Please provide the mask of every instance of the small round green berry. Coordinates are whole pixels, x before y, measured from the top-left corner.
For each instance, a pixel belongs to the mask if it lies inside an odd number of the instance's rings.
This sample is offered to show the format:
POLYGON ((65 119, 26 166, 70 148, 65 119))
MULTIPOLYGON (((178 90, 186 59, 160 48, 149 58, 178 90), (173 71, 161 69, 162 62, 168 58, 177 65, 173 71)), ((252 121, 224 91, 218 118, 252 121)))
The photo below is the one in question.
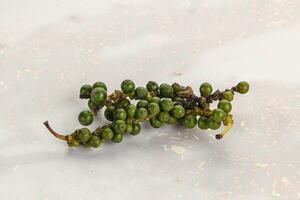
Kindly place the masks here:
POLYGON ((148 112, 146 108, 138 108, 136 112, 136 119, 144 121, 142 120, 145 120, 148 116, 148 112))
POLYGON ((210 129, 215 130, 219 129, 221 125, 221 122, 218 122, 214 121, 211 117, 209 120, 208 118, 207 124, 210 129))
POLYGON ((141 125, 138 123, 132 123, 132 129, 129 133, 129 134, 134 135, 138 135, 141 131, 141 125))
POLYGON ((122 134, 124 133, 126 129, 126 125, 125 121, 121 120, 115 120, 117 121, 113 121, 112 126, 114 132, 118 134, 122 134))
POLYGON ((127 123, 126 126, 126 130, 125 131, 126 133, 130 133, 131 132, 133 128, 132 123, 127 123))
POLYGON ((95 82, 93 85, 93 89, 97 88, 99 88, 97 87, 102 88, 106 91, 107 91, 107 87, 105 83, 98 81, 100 82, 95 82))
POLYGON ((87 126, 93 123, 94 117, 92 112, 88 110, 83 110, 85 111, 80 112, 78 116, 78 119, 81 125, 87 126))
POLYGON ((164 99, 162 100, 160 105, 161 105, 162 110, 168 112, 172 110, 174 105, 174 104, 172 100, 167 98, 168 99, 164 99))
POLYGON ((180 119, 180 118, 184 117, 185 113, 185 110, 183 106, 179 105, 175 105, 171 111, 172 116, 176 118, 176 119, 180 119))
POLYGON ((146 100, 140 100, 137 104, 137 108, 145 108, 148 106, 149 102, 146 100))
POLYGON ((127 118, 127 111, 126 113, 125 109, 121 108, 119 108, 115 110, 114 115, 114 119, 117 120, 121 120, 125 121, 127 118))
POLYGON ((164 84, 161 84, 159 89, 160 91, 160 96, 164 98, 173 98, 174 94, 174 92, 172 86, 166 83, 162 83, 164 84))
POLYGON ((133 81, 128 79, 126 80, 124 80, 121 84, 121 88, 124 93, 127 94, 133 93, 135 90, 135 85, 133 81))
POLYGON ((250 84, 244 81, 241 81, 243 82, 238 83, 237 88, 237 92, 242 93, 240 94, 245 94, 249 91, 249 87, 251 87, 248 85, 250 84))
POLYGON ((128 106, 127 105, 126 109, 128 117, 131 118, 135 117, 136 111, 137 109, 135 105, 132 104, 128 106))
POLYGON ((123 139, 123 134, 114 134, 113 138, 111 140, 115 143, 120 143, 123 139))
POLYGON ((89 139, 88 143, 87 141, 88 146, 95 148, 97 148, 101 145, 101 141, 99 137, 95 135, 94 135, 89 139))
POLYGON ((135 93, 134 93, 136 98, 139 99, 146 99, 148 95, 148 92, 146 88, 142 87, 138 87, 135 89, 135 93))
POLYGON ((159 88, 158 84, 154 81, 149 81, 146 86, 146 87, 149 92, 153 92, 157 93, 159 88))
POLYGON ((80 93, 79 97, 82 99, 86 99, 90 98, 91 93, 93 89, 91 85, 87 84, 83 85, 80 89, 80 93))
POLYGON ((224 99, 224 100, 219 101, 218 106, 218 108, 223 110, 224 112, 228 114, 229 113, 231 112, 232 108, 232 107, 231 103, 227 100, 224 99))
POLYGON ((151 94, 149 92, 146 99, 148 102, 151 102, 152 98, 151 94))
POLYGON ((190 114, 185 116, 184 116, 183 120, 183 124, 185 127, 190 129, 195 127, 197 124, 197 119, 195 115, 190 114))
POLYGON ((154 128, 160 128, 163 124, 163 122, 162 122, 158 119, 155 117, 154 117, 150 119, 150 125, 154 128))
POLYGON ((93 89, 91 93, 91 98, 95 104, 99 105, 104 103, 105 102, 107 97, 107 93, 106 90, 102 89, 104 88, 98 87, 94 89, 93 89))
POLYGON ((104 114, 105 118, 109 121, 113 121, 114 119, 114 113, 116 109, 116 107, 114 106, 110 106, 106 108, 104 112, 104 114))
POLYGON ((150 103, 147 108, 148 113, 150 116, 154 116, 158 114, 159 114, 160 110, 160 106, 156 103, 150 103))
POLYGON ((200 90, 201 96, 205 96, 204 97, 208 96, 212 94, 213 88, 210 83, 206 82, 202 84, 201 83, 200 90))
POLYGON ((161 100, 159 97, 153 97, 150 101, 150 103, 155 103, 160 104, 161 100))
POLYGON ((225 91, 223 94, 223 98, 229 101, 232 101, 234 97, 234 96, 233 92, 229 91, 225 91))
POLYGON ((128 99, 124 99, 120 101, 115 105, 119 108, 126 108, 129 104, 130 106, 130 101, 128 99))
POLYGON ((89 107, 91 111, 96 111, 97 107, 97 103, 96 105, 90 98, 88 101, 88 107, 89 107))
POLYGON ((76 133, 76 137, 79 142, 84 143, 85 143, 91 138, 92 134, 88 128, 83 128, 79 129, 76 133))
POLYGON ((209 128, 208 126, 208 122, 207 118, 203 117, 200 117, 198 120, 198 127, 203 130, 205 130, 209 128))
POLYGON ((180 97, 176 97, 172 99, 174 100, 172 101, 177 102, 181 102, 183 99, 180 97))
POLYGON ((173 125, 177 123, 177 119, 174 117, 170 115, 170 117, 168 121, 166 123, 170 125, 173 125))
POLYGON ((113 133, 112 129, 110 128, 106 128, 102 131, 102 135, 101 133, 103 139, 106 141, 108 141, 112 139, 114 134, 113 133))
POLYGON ((161 122, 165 122, 164 123, 169 121, 170 117, 170 116, 169 112, 160 112, 158 117, 161 122))
POLYGON ((214 109, 212 113, 212 119, 217 122, 220 122, 224 120, 226 116, 226 113, 221 109, 214 109))
POLYGON ((172 86, 174 93, 175 94, 177 94, 182 91, 182 86, 181 86, 177 83, 173 83, 172 86))

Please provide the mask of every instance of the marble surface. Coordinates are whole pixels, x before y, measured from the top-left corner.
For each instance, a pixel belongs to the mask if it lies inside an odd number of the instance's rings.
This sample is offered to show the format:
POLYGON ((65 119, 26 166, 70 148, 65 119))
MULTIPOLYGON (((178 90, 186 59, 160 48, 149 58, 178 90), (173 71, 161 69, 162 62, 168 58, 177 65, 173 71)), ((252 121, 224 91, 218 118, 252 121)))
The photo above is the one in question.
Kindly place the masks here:
MULTIPOLYGON (((36 1, 0 0, 0 109, 0 188, 1 200, 29 199, 33 200, 88 199, 110 200, 121 199, 165 200, 172 199, 210 199, 214 200, 241 199, 300 199, 300 165, 299 160, 300 144, 300 80, 300 0, 227 0, 173 0, 169 1, 149 0, 101 0, 79 1, 64 0, 36 1), (217 88, 223 89, 234 85, 242 79, 251 82, 251 92, 246 96, 238 95, 234 102, 235 124, 230 134, 220 142, 214 139, 214 131, 189 130, 167 126, 155 131, 145 124, 141 135, 134 137, 126 137, 122 144, 105 144, 100 150, 71 149, 51 136, 42 125, 43 120, 49 120, 55 129, 66 134, 79 127, 77 114, 86 107, 86 102, 78 99, 78 88, 83 84, 100 80, 106 82, 110 91, 119 87, 121 80, 131 78, 139 85, 144 85, 149 79, 161 82, 178 82, 198 88, 201 82, 209 81, 217 88)), ((100 124, 105 123, 101 114, 97 119, 100 124)))

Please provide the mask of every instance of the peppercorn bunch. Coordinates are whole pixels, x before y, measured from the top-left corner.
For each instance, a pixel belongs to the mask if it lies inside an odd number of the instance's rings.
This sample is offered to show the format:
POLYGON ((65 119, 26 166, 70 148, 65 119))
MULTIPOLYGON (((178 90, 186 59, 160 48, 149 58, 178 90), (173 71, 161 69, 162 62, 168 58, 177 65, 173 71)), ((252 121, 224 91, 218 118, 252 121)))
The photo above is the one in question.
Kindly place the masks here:
POLYGON ((191 87, 187 86, 183 86, 176 83, 170 85, 166 83, 159 85, 154 81, 149 81, 145 87, 136 87, 132 80, 124 80, 121 84, 121 90, 116 90, 108 96, 106 83, 101 82, 97 82, 92 85, 83 85, 80 89, 80 93, 79 97, 82 99, 88 99, 88 104, 89 110, 85 110, 79 113, 78 119, 81 125, 88 126, 92 124, 94 120, 94 116, 105 106, 104 116, 110 123, 100 126, 93 132, 86 128, 77 129, 72 133, 68 135, 63 135, 56 132, 52 129, 47 121, 43 123, 51 133, 56 137, 67 142, 70 147, 80 146, 97 148, 102 144, 109 141, 116 143, 121 143, 126 132, 131 135, 138 135, 141 131, 141 123, 148 120, 153 128, 159 128, 165 124, 173 125, 178 124, 190 129, 197 126, 203 130, 209 129, 216 130, 220 128, 223 122, 225 128, 222 133, 216 135, 216 139, 221 139, 229 130, 233 125, 232 106, 231 102, 234 98, 235 93, 246 94, 250 88, 248 82, 240 82, 238 85, 223 91, 217 90, 213 93, 213 88, 210 83, 205 82, 199 86, 200 96, 196 95, 191 87), (211 110, 210 106, 214 101, 218 101, 217 108, 211 110))

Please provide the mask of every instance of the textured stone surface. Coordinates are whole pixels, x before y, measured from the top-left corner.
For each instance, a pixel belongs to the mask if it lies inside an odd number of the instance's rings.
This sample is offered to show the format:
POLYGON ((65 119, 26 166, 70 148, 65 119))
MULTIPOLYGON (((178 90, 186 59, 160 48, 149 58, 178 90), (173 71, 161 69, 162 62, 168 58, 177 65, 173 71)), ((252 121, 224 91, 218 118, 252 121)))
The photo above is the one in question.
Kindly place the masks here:
MULTIPOLYGON (((300 199, 300 165, 299 161, 300 123, 300 69, 300 0, 253 1, 187 0, 162 1, 154 0, 110 0, 74 1, 68 0, 34 1, 0 0, 0 106, 2 113, 0 117, 0 193, 2 199, 80 199, 132 199, 150 200, 155 199, 244 199, 300 199), (210 81, 217 90, 232 86, 241 80, 249 81, 252 89, 247 96, 237 95, 234 101, 233 110, 235 124, 230 134, 220 141, 214 139, 215 132, 180 129, 168 126, 156 130, 145 124, 141 135, 134 137, 127 136, 121 144, 107 144, 96 150, 70 149, 62 142, 55 140, 41 124, 47 119, 55 129, 67 134, 80 126, 76 117, 82 109, 87 108, 86 102, 78 99, 78 91, 81 85, 99 80, 107 83, 109 92, 119 87, 122 80, 128 78, 135 80, 137 85, 145 85, 148 80, 155 80, 159 82, 178 82, 198 88, 203 81, 210 81)), ((104 123, 104 118, 101 114, 97 123, 104 123)))

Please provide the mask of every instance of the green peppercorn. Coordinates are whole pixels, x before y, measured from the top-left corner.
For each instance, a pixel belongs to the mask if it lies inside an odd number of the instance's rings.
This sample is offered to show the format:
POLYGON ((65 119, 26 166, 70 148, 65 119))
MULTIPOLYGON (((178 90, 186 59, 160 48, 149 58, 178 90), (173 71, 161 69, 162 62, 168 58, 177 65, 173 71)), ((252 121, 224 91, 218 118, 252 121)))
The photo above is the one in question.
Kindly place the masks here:
POLYGON ((121 88, 124 93, 127 94, 133 93, 135 90, 135 85, 133 81, 128 79, 126 80, 124 80, 121 84, 121 88))
POLYGON ((205 96, 204 97, 208 96, 212 94, 213 88, 210 83, 206 82, 202 84, 201 83, 200 90, 201 96, 205 96))
POLYGON ((183 106, 179 105, 175 105, 171 111, 172 116, 176 118, 176 119, 180 119, 180 118, 184 117, 185 113, 185 110, 183 106))
POLYGON ((89 110, 95 111, 97 109, 97 105, 90 99, 88 101, 88 107, 91 109, 89 110))
POLYGON ((128 117, 131 118, 135 117, 136 111, 137 109, 135 105, 132 104, 128 106, 127 105, 126 109, 128 117))
POLYGON ((154 117, 150 119, 150 125, 154 128, 160 128, 163 124, 163 122, 162 122, 158 119, 155 117, 154 117))
POLYGON ((101 141, 99 137, 95 135, 91 136, 91 137, 87 143, 90 147, 97 148, 101 145, 101 141))
POLYGON ((181 102, 183 99, 180 97, 174 97, 173 100, 175 102, 181 102))
POLYGON ((156 103, 150 103, 147 108, 148 113, 150 116, 154 116, 158 114, 159 114, 160 110, 160 106, 156 103))
POLYGON ((231 103, 227 100, 224 99, 224 100, 219 101, 218 106, 218 108, 223 110, 224 112, 228 114, 229 113, 231 112, 232 108, 232 107, 231 103))
POLYGON ((167 123, 170 118, 170 116, 169 112, 160 112, 158 117, 160 121, 165 123, 166 121, 167 123))
POLYGON ((183 87, 181 86, 177 83, 173 83, 172 86, 174 93, 175 94, 177 94, 183 90, 183 87))
POLYGON ((115 105, 119 108, 126 108, 129 104, 130 106, 130 101, 128 99, 124 99, 120 101, 115 105))
POLYGON ((237 92, 242 93, 240 94, 245 94, 249 91, 249 87, 251 87, 248 85, 250 84, 244 81, 241 81, 243 82, 238 83, 237 88, 237 92))
POLYGON ((91 93, 91 98, 95 104, 99 105, 104 103, 105 102, 107 97, 107 93, 106 90, 102 89, 104 88, 98 87, 94 89, 93 89, 91 93))
POLYGON ((143 108, 138 108, 136 112, 136 119, 140 120, 144 120, 148 117, 148 113, 147 109, 143 108))
POLYGON ((208 122, 207 118, 203 117, 200 117, 198 120, 198 127, 203 130, 205 130, 209 128, 208 126, 208 122))
POLYGON ((166 83, 162 83, 164 84, 161 84, 159 89, 160 91, 160 96, 164 98, 173 98, 174 94, 174 92, 172 86, 166 83))
POLYGON ((171 115, 170 115, 169 119, 166 123, 170 125, 173 125, 177 123, 177 119, 171 115))
POLYGON ((225 91, 223 94, 223 98, 229 101, 232 101, 234 97, 234 96, 233 92, 229 91, 225 91))
POLYGON ((185 116, 184 116, 183 120, 183 124, 185 127, 190 129, 195 127, 197 124, 197 119, 195 115, 190 114, 185 116))
POLYGON ((125 121, 121 120, 115 120, 117 121, 113 121, 112 126, 114 132, 118 134, 122 134, 124 133, 126 129, 126 125, 125 121))
POLYGON ((146 86, 146 87, 149 92, 153 92, 157 93, 159 88, 158 84, 154 81, 149 81, 146 86))
POLYGON ((135 93, 134 93, 136 98, 139 99, 146 99, 148 95, 148 92, 146 88, 142 87, 138 87, 135 89, 135 93))
POLYGON ((113 138, 112 139, 113 142, 116 143, 120 143, 123 139, 123 134, 114 134, 113 138))
POLYGON ((150 101, 150 103, 155 103, 160 104, 161 100, 159 97, 153 97, 150 101))
POLYGON ((138 135, 141 131, 141 125, 138 123, 132 123, 132 129, 129 133, 129 134, 134 135, 138 135))
POLYGON ((119 108, 115 110, 114 115, 114 119, 117 120, 121 120, 125 121, 127 118, 127 111, 126 113, 125 109, 121 108, 119 108))
POLYGON ((162 110, 168 112, 172 110, 174 105, 173 101, 172 100, 167 98, 168 99, 164 99, 162 100, 160 105, 162 110))
POLYGON ((151 102, 152 98, 151 94, 149 92, 146 99, 148 102, 151 102))
POLYGON ((102 132, 101 134, 102 138, 106 141, 108 141, 112 139, 114 134, 113 133, 112 129, 110 128, 105 128, 102 132))
POLYGON ((137 104, 137 108, 145 108, 148 106, 149 102, 146 100, 140 100, 137 104))
POLYGON ((212 119, 217 122, 220 122, 224 120, 226 116, 226 113, 221 109, 214 109, 212 113, 212 119))
POLYGON ((93 89, 91 85, 87 84, 83 85, 80 89, 80 93, 79 97, 82 99, 86 99, 90 98, 90 95, 93 89))
POLYGON ((207 122, 208 127, 213 130, 216 130, 220 128, 221 124, 221 122, 217 122, 215 121, 211 118, 209 118, 207 122))
POLYGON ((109 121, 113 121, 114 119, 114 113, 116 109, 116 107, 114 106, 110 106, 106 108, 104 114, 105 118, 109 121))
POLYGON ((79 142, 84 143, 85 143, 91 138, 92 134, 88 128, 83 128, 79 129, 76 133, 76 137, 79 142))
POLYGON ((130 133, 131 132, 133 128, 132 123, 127 123, 126 126, 126 130, 125 131, 126 133, 130 133))
POLYGON ((107 91, 107 87, 105 83, 98 81, 100 82, 95 82, 93 85, 93 89, 98 88, 102 88, 106 91, 107 91))
POLYGON ((88 110, 83 110, 85 111, 80 112, 78 116, 78 119, 81 125, 87 126, 93 123, 94 117, 92 112, 88 110))

